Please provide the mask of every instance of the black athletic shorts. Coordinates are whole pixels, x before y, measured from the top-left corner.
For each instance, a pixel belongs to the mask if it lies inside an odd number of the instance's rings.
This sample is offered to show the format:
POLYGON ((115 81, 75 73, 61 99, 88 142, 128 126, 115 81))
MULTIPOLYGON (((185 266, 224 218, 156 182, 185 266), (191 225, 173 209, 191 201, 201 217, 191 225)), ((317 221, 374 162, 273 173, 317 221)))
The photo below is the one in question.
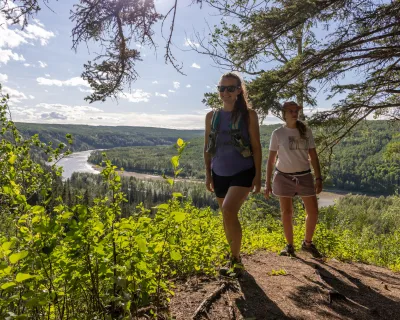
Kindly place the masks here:
POLYGON ((216 197, 221 198, 225 198, 228 191, 229 187, 234 186, 246 187, 250 188, 256 173, 254 165, 252 168, 242 171, 232 176, 220 176, 216 174, 212 170, 212 175, 216 197))

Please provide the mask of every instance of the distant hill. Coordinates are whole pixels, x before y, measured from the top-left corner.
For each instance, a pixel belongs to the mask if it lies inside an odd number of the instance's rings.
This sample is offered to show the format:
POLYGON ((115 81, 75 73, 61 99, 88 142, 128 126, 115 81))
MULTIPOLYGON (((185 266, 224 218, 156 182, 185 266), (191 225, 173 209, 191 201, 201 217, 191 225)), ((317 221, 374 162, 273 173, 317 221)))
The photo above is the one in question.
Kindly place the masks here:
POLYGON ((202 136, 204 131, 200 130, 179 130, 149 127, 117 126, 101 126, 50 124, 16 123, 17 127, 23 136, 27 137, 38 133, 42 142, 53 142, 53 144, 66 143, 65 135, 69 133, 73 135, 73 144, 72 149, 75 151, 80 151, 96 149, 108 149, 117 147, 142 146, 170 145, 180 138, 188 140, 197 137, 202 136))
MULTIPOLYGON (((74 141, 73 150, 78 151, 97 149, 113 149, 107 151, 108 156, 114 164, 128 171, 144 172, 158 174, 162 172, 171 173, 170 157, 176 152, 172 146, 179 137, 191 142, 181 160, 184 169, 182 176, 204 179, 203 153, 204 135, 204 130, 179 130, 148 127, 67 125, 51 124, 39 124, 17 123, 17 127, 24 136, 39 134, 40 139, 45 142, 51 141, 56 144, 66 142, 65 135, 71 132, 74 141)), ((390 145, 400 143, 399 125, 383 121, 365 121, 349 135, 340 142, 334 149, 330 170, 324 185, 342 190, 367 192, 381 194, 394 194, 400 187, 400 157, 396 156, 392 161, 385 156, 390 145)), ((272 133, 279 125, 268 125, 260 127, 261 141, 263 152, 263 167, 268 154, 269 140, 272 133)), ((97 164, 101 162, 101 153, 91 155, 90 161, 97 164)))

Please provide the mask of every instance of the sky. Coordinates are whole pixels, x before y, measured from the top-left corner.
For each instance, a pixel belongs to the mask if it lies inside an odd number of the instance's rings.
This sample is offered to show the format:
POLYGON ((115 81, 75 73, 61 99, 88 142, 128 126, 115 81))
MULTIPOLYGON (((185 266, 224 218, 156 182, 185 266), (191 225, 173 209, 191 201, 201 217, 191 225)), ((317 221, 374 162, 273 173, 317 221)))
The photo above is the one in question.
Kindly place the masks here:
MULTIPOLYGON (((131 43, 131 47, 140 49, 143 60, 137 63, 136 67, 139 77, 137 81, 131 84, 131 92, 126 88, 117 101, 108 98, 106 102, 87 103, 83 98, 88 95, 90 87, 80 76, 84 69, 83 64, 95 57, 95 53, 101 50, 97 44, 80 45, 76 53, 72 48, 71 31, 74 25, 69 18, 75 0, 61 1, 49 1, 50 10, 45 6, 25 29, 8 24, 0 13, 0 82, 3 87, 2 91, 10 95, 10 107, 13 120, 20 122, 124 126, 144 126, 186 129, 200 129, 204 127, 204 118, 209 109, 201 102, 205 93, 214 91, 222 73, 226 71, 216 67, 211 58, 189 50, 188 42, 193 41, 193 30, 208 35, 207 23, 212 26, 219 23, 221 18, 216 11, 206 6, 202 8, 188 0, 180 1, 173 39, 173 53, 178 62, 182 63, 184 75, 179 74, 170 64, 164 64, 165 40, 161 37, 159 25, 154 29, 156 33, 154 38, 159 47, 155 50, 131 43)), ((171 7, 173 0, 157 0, 156 4, 157 12, 165 14, 171 7)), ((278 123, 280 120, 272 116, 265 119, 264 124, 278 123)), ((168 27, 163 31, 168 33, 168 27)))

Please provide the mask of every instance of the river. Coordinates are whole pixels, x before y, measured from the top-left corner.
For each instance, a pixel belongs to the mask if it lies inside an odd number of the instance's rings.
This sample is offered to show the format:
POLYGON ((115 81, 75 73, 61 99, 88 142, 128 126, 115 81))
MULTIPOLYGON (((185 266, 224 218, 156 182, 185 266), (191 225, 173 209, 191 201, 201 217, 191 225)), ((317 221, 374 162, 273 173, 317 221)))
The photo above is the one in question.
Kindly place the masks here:
POLYGON ((93 150, 86 150, 88 151, 77 152, 70 155, 60 160, 57 165, 63 167, 63 180, 70 178, 74 172, 86 172, 95 174, 99 174, 99 171, 93 169, 92 165, 87 162, 88 158, 93 150))
MULTIPOLYGON (((86 150, 88 151, 77 152, 59 161, 58 165, 63 167, 63 179, 65 180, 71 177, 73 172, 86 172, 95 174, 99 174, 99 171, 94 169, 91 164, 87 162, 88 158, 93 150, 86 150)), ((324 191, 319 194, 319 198, 318 202, 320 207, 328 206, 334 204, 335 200, 337 200, 345 195, 342 193, 324 191)), ((138 178, 147 179, 161 179, 161 177, 148 174, 139 173, 133 172, 124 172, 123 175, 128 176, 133 176, 138 178)))

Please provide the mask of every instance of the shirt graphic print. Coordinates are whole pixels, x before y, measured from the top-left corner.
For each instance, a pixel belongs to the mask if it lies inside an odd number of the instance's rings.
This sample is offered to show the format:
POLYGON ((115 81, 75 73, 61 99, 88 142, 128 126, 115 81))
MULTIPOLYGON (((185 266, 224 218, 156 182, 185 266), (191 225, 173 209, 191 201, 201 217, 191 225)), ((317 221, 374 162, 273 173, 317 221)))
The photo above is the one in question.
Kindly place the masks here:
POLYGON ((308 150, 309 148, 309 138, 307 137, 304 139, 300 137, 296 136, 288 136, 289 142, 289 149, 292 150, 308 150))

